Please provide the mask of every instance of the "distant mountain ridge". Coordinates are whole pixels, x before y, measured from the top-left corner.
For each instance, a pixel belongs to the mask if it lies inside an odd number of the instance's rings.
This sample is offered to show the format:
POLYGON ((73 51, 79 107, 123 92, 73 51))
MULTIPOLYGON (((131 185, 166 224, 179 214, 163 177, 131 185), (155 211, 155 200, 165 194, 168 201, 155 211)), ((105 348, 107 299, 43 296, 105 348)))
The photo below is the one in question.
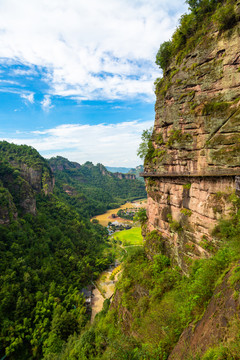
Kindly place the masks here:
POLYGON ((108 171, 104 165, 100 164, 95 165, 89 161, 82 165, 75 162, 72 162, 67 159, 60 156, 49 159, 48 162, 54 174, 56 181, 56 193, 70 205, 75 207, 79 213, 84 214, 91 217, 95 215, 103 213, 109 209, 118 207, 126 201, 131 201, 137 199, 146 197, 145 185, 137 179, 134 173, 125 174, 118 172, 113 173, 108 171))
POLYGON ((144 181, 143 178, 142 178, 138 175, 145 170, 144 169, 143 165, 140 165, 135 168, 116 167, 107 167, 106 165, 106 169, 111 172, 116 173, 131 174, 135 174, 136 176, 136 178, 138 178, 142 181, 144 181))
POLYGON ((44 194, 46 195, 54 193, 71 207, 75 207, 79 214, 85 217, 90 217, 104 212, 111 208, 115 208, 128 201, 146 197, 145 187, 136 177, 135 173, 124 174, 119 172, 111 173, 101 164, 94 165, 90 162, 81 165, 76 162, 72 162, 65 158, 58 156, 49 160, 44 159, 34 148, 26 145, 17 145, 2 141, 0 145, 0 224, 7 224, 11 222, 11 219, 17 219, 18 215, 29 213, 33 215, 37 214, 36 198, 38 194, 44 194))
POLYGON ((122 167, 112 167, 106 166, 106 169, 111 172, 113 173, 117 172, 124 173, 124 174, 129 172, 132 168, 122 167))

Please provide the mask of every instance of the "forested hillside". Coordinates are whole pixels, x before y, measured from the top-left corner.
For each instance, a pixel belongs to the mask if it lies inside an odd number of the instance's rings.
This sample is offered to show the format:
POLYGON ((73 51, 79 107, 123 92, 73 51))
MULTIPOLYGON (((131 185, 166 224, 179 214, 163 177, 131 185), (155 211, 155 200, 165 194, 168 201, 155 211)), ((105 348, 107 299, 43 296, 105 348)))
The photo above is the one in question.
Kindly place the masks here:
POLYGON ((49 164, 53 171, 56 181, 55 190, 57 195, 59 196, 81 214, 85 216, 90 217, 103 213, 108 209, 115 208, 119 206, 128 200, 129 201, 146 197, 145 185, 140 180, 124 179, 119 178, 109 171, 101 164, 94 165, 90 162, 87 162, 83 165, 69 161, 61 156, 49 159, 49 164))
POLYGON ((74 334, 61 352, 52 353, 52 359, 58 360, 239 360, 240 356, 240 241, 239 156, 239 78, 240 55, 239 51, 240 1, 220 0, 187 0, 190 11, 181 17, 180 23, 171 40, 161 45, 155 62, 163 69, 164 77, 156 80, 156 119, 153 133, 146 143, 145 175, 148 192, 148 217, 142 228, 145 240, 143 248, 132 248, 122 266, 123 271, 112 302, 106 301, 102 311, 80 336, 74 334))
POLYGON ((0 194, 1 198, 0 209, 0 258, 0 320, 1 324, 0 337, 0 357, 7 355, 7 359, 39 359, 50 352, 60 350, 70 335, 80 333, 88 318, 83 297, 80 292, 83 286, 90 284, 98 275, 113 260, 106 241, 106 230, 98 224, 92 224, 52 193, 53 187, 53 176, 47 161, 40 156, 33 148, 26 146, 19 146, 5 142, 0 142, 0 194))

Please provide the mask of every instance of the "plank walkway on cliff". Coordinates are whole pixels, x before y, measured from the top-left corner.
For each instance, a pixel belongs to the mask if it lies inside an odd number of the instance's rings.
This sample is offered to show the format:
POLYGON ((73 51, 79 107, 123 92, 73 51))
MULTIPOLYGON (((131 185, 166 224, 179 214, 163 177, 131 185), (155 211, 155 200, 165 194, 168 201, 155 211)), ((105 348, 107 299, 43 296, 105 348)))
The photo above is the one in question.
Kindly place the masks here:
POLYGON ((231 176, 230 177, 240 176, 240 170, 234 171, 222 171, 220 170, 216 172, 202 172, 196 173, 192 172, 178 173, 170 172, 172 173, 166 173, 150 172, 146 172, 140 173, 140 176, 143 177, 227 177, 231 176))

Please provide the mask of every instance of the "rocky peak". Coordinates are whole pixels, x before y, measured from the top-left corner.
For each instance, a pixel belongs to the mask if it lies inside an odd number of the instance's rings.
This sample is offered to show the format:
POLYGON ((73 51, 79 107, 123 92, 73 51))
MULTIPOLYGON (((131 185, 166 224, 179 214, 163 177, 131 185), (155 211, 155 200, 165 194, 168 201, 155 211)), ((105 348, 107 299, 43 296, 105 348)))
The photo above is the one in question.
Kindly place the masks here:
POLYGON ((81 165, 76 162, 72 162, 65 158, 60 156, 59 156, 49 159, 48 161, 52 171, 54 172, 59 171, 74 169, 78 169, 81 168, 81 165))

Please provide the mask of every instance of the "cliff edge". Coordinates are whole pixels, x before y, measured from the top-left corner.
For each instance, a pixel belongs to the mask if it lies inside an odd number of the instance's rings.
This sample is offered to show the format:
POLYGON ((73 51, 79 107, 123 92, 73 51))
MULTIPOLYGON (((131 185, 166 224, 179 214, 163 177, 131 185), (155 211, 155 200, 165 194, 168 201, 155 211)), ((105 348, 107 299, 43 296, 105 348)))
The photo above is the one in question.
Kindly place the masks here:
MULTIPOLYGON (((185 48, 172 58, 165 70, 164 77, 156 81, 156 114, 154 128, 148 152, 145 161, 144 175, 148 194, 148 217, 147 232, 158 230, 166 240, 168 251, 180 267, 185 271, 193 259, 204 256, 208 256, 217 245, 216 239, 212 235, 212 231, 220 218, 227 217, 230 210, 230 195, 240 188, 240 51, 240 25, 239 21, 240 3, 236 0, 233 5, 226 2, 225 7, 234 6, 234 21, 228 25, 229 29, 223 31, 216 21, 216 13, 210 17, 204 26, 205 35, 199 36, 203 31, 203 27, 197 30, 194 36, 194 46, 186 44, 185 48)), ((217 12, 224 10, 224 5, 220 6, 217 12)))

